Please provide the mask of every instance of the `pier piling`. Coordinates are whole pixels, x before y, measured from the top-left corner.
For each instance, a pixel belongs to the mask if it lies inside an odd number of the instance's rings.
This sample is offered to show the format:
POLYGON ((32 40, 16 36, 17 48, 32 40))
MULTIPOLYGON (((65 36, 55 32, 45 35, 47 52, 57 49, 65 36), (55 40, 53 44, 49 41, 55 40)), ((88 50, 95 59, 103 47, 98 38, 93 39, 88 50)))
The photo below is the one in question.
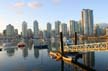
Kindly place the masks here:
POLYGON ((77 32, 75 32, 75 45, 77 45, 77 32))
POLYGON ((62 56, 64 56, 64 52, 63 41, 63 36, 62 32, 60 32, 60 36, 61 48, 61 52, 62 56))

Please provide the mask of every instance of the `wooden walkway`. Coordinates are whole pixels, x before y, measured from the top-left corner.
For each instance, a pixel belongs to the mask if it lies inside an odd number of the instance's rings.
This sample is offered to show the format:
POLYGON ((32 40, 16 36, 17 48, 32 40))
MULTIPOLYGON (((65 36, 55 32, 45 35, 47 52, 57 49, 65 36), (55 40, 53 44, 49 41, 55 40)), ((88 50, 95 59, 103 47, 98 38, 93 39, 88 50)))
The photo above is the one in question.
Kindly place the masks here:
POLYGON ((76 59, 72 57, 67 57, 63 56, 59 53, 58 52, 54 52, 50 51, 49 54, 52 59, 54 57, 56 61, 60 61, 60 60, 64 62, 74 66, 74 67, 80 69, 78 70, 87 71, 97 71, 91 67, 85 65, 74 60, 76 59))
POLYGON ((84 44, 76 45, 64 46, 64 52, 86 52, 99 51, 108 51, 108 42, 102 42, 98 43, 84 44))

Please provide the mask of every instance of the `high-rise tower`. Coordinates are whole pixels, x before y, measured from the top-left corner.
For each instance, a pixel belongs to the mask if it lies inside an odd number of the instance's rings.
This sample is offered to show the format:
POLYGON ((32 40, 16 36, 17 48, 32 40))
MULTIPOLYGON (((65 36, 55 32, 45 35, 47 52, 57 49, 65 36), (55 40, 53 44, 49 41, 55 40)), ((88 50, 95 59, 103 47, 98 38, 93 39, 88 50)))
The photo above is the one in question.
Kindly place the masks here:
POLYGON ((34 28, 34 38, 39 38, 39 34, 38 36, 39 33, 38 22, 35 20, 33 24, 34 28))
POLYGON ((51 24, 49 23, 47 23, 47 37, 51 37, 51 24))
POLYGON ((67 37, 67 24, 63 23, 61 25, 61 31, 62 29, 63 36, 67 37))
POLYGON ((93 10, 87 9, 83 9, 82 12, 82 26, 84 34, 84 35, 88 36, 92 36, 93 34, 93 10))
POLYGON ((56 21, 55 24, 55 36, 58 36, 60 32, 60 26, 61 22, 60 21, 56 21))
POLYGON ((22 37, 27 37, 27 23, 24 21, 22 24, 22 37))
POLYGON ((10 24, 6 26, 6 35, 7 37, 11 37, 15 36, 15 32, 14 27, 10 24))
POLYGON ((73 20, 71 20, 69 21, 70 29, 70 36, 74 35, 76 33, 74 32, 78 32, 78 22, 73 20))

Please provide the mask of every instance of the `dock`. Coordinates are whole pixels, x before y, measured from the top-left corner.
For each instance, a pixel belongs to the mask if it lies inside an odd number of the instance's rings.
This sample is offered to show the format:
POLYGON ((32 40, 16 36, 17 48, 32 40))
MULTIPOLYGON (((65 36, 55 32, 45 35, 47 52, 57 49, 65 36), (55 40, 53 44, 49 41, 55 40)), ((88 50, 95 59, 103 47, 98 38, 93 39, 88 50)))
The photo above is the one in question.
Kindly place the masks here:
MULTIPOLYGON (((64 52, 87 52, 100 51, 108 51, 108 42, 99 42, 101 43, 96 43, 84 44, 76 45, 64 46, 64 52)), ((61 52, 61 46, 59 51, 61 52)))

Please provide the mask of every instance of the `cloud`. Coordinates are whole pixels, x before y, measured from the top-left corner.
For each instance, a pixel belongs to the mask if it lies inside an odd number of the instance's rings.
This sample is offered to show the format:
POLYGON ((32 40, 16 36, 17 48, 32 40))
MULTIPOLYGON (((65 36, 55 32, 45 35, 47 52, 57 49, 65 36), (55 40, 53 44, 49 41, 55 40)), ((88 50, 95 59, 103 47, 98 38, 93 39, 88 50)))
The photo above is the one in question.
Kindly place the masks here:
POLYGON ((35 2, 30 2, 26 5, 29 5, 27 6, 33 9, 36 9, 41 7, 43 5, 41 3, 35 2))
POLYGON ((25 12, 25 8, 33 9, 37 9, 41 7, 43 5, 40 3, 35 1, 31 1, 29 2, 17 2, 13 4, 12 4, 9 6, 11 10, 12 9, 17 15, 23 15, 25 12))
POLYGON ((13 7, 16 8, 22 8, 26 6, 26 3, 22 2, 18 2, 14 4, 13 7))
POLYGON ((53 3, 57 5, 58 4, 62 1, 60 0, 52 0, 53 3))
POLYGON ((12 5, 12 8, 16 9, 21 8, 26 8, 24 7, 35 9, 39 8, 43 5, 41 3, 37 2, 27 2, 29 3, 21 2, 16 2, 16 3, 12 5))

